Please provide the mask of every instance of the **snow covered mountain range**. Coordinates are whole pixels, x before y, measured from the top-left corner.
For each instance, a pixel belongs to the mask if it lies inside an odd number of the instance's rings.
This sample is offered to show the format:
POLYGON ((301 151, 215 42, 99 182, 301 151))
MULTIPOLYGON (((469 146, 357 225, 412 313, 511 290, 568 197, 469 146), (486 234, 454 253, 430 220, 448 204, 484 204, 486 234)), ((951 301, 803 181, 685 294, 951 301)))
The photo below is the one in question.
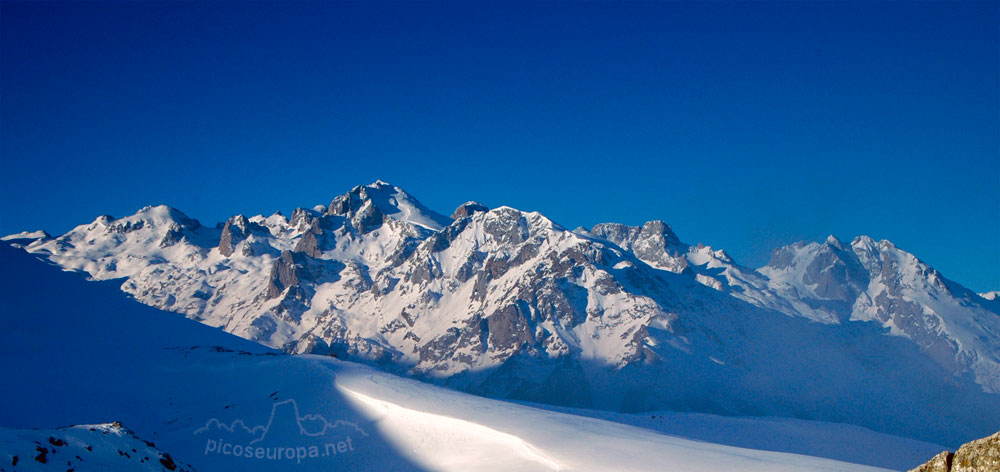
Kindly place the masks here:
POLYGON ((735 418, 671 412, 637 415, 585 411, 583 416, 464 394, 325 356, 283 354, 182 317, 142 305, 120 292, 114 282, 87 282, 79 274, 66 272, 0 243, 0 339, 0 373, 11 388, 0 388, 0 469, 17 471, 116 470, 125 471, 238 470, 242 471, 333 470, 418 471, 541 471, 670 470, 695 472, 721 470, 770 471, 870 471, 910 468, 945 447, 882 434, 854 426, 775 418, 735 418), (59 296, 38 296, 51 291, 59 296))
POLYGON ((747 415, 771 415, 844 422, 944 444, 955 444, 994 432, 1000 424, 1000 313, 996 303, 957 284, 893 244, 861 236, 846 244, 836 239, 778 248, 767 266, 756 270, 739 265, 720 249, 682 243, 666 223, 654 220, 637 228, 613 223, 569 230, 539 214, 466 202, 448 218, 431 210, 399 188, 381 181, 355 188, 326 205, 296 209, 291 216, 234 216, 214 227, 206 227, 173 208, 158 205, 119 220, 106 215, 55 238, 39 231, 5 237, 67 269, 84 271, 97 280, 124 278, 121 288, 143 303, 174 312, 287 352, 326 354, 362 361, 481 394, 553 404, 625 411, 668 409, 747 415))

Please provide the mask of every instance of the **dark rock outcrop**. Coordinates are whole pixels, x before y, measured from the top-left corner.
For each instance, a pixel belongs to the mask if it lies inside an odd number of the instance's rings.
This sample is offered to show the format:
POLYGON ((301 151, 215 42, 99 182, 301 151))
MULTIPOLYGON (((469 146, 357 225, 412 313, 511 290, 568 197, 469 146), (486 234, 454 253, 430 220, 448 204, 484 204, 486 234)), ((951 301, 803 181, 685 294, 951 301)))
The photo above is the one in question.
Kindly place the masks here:
MULTIPOLYGON (((220 237, 219 250, 223 256, 228 257, 234 253, 239 243, 247 239, 253 233, 264 235, 268 234, 268 230, 260 225, 252 222, 242 215, 237 215, 228 219, 222 228, 222 232, 220 237)), ((250 256, 254 255, 253 249, 245 247, 243 251, 244 255, 250 256)))
POLYGON ((381 226, 385 218, 384 212, 374 202, 368 188, 364 186, 357 186, 346 194, 335 197, 327 208, 327 215, 343 216, 348 219, 355 228, 363 234, 373 231, 381 226))
POLYGON ((499 310, 486 319, 489 333, 488 342, 490 347, 496 350, 516 349, 523 345, 530 345, 534 343, 531 314, 524 302, 516 304, 511 304, 499 310))
POLYGON ((295 252, 300 252, 315 258, 320 256, 321 251, 318 236, 322 234, 323 231, 320 225, 320 220, 317 218, 312 221, 308 230, 303 233, 293 250, 295 252))
POLYGON ((297 266, 291 251, 282 251, 281 256, 273 263, 269 278, 266 294, 266 299, 272 299, 280 296, 287 287, 296 286, 299 282, 297 266))
POLYGON ((159 245, 162 249, 178 243, 184 238, 184 227, 176 223, 171 223, 165 235, 161 240, 159 245))
POLYGON ((228 257, 234 253, 234 247, 238 242, 242 240, 244 236, 239 227, 234 227, 232 223, 234 218, 230 218, 225 224, 222 230, 219 246, 219 251, 223 256, 228 257))

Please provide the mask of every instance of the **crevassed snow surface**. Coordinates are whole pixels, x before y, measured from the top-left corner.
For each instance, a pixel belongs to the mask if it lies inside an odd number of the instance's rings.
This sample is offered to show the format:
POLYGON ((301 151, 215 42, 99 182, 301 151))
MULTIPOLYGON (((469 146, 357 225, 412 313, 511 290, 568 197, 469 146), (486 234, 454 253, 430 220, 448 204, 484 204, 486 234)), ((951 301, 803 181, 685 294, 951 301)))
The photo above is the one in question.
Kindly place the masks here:
MULTIPOLYGON (((401 378, 369 368, 325 357, 281 355, 223 332, 124 298, 113 284, 89 284, 76 274, 64 273, 8 246, 0 246, 3 269, 0 275, 0 318, 5 328, 0 334, 0 374, 13 388, 0 389, 0 404, 17 408, 0 408, 0 426, 11 428, 45 428, 119 421, 161 450, 199 470, 723 470, 877 470, 870 467, 807 456, 739 448, 697 441, 619 423, 477 397, 401 378), (43 288, 60 296, 37 297, 43 288)), ((870 447, 876 450, 892 442, 872 433, 870 447)), ((744 426, 752 435, 753 421, 744 426)))

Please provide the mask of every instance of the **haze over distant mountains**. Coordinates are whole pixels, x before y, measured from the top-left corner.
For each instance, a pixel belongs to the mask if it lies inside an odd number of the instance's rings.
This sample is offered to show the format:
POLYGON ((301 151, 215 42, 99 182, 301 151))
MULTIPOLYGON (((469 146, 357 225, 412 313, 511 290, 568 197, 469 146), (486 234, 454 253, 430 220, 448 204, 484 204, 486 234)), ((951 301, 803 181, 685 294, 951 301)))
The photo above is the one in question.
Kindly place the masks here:
POLYGON ((143 303, 182 314, 250 340, 290 352, 331 354, 490 396, 620 411, 671 409, 743 415, 784 416, 842 422, 944 444, 955 444, 994 432, 1000 421, 1000 313, 995 292, 979 296, 889 242, 860 236, 848 242, 835 239, 776 248, 769 264, 757 270, 739 265, 721 249, 683 243, 664 221, 651 221, 637 227, 611 223, 569 230, 538 213, 466 202, 448 216, 430 210, 400 188, 379 181, 337 196, 330 204, 295 210, 291 216, 235 216, 211 228, 168 206, 147 207, 126 218, 101 217, 55 238, 40 232, 12 235, 7 238, 67 269, 84 271, 99 280, 124 278, 121 288, 143 303))

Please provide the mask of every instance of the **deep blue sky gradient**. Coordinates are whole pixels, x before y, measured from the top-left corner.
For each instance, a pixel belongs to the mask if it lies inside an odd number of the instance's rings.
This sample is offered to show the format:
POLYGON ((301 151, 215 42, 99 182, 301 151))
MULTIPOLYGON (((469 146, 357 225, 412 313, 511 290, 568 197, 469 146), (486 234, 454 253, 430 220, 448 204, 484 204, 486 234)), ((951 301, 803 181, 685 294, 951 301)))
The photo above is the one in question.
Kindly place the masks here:
POLYGON ((997 3, 532 3, 4 3, 0 4, 0 234, 35 228, 59 234, 100 214, 127 215, 147 204, 167 203, 210 225, 236 213, 254 214, 324 203, 353 186, 380 178, 398 185, 443 214, 467 199, 540 211, 568 228, 612 220, 636 225, 653 218, 668 221, 684 241, 721 247, 750 267, 765 264, 773 247, 799 240, 820 240, 831 233, 848 240, 860 233, 891 240, 976 291, 1000 289, 1000 20, 997 3))

